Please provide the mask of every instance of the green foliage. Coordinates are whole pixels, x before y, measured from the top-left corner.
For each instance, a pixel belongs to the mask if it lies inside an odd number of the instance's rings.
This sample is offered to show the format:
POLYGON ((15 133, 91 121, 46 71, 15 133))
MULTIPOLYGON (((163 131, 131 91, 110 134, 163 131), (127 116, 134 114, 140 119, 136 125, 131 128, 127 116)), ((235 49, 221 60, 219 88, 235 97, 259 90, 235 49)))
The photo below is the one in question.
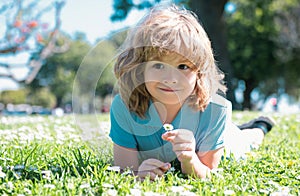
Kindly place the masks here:
POLYGON ((54 94, 56 98, 55 102, 60 106, 71 101, 71 97, 73 84, 76 72, 80 65, 84 57, 88 52, 91 46, 83 40, 79 39, 74 41, 69 40, 71 44, 70 48, 67 52, 53 55, 47 60, 46 64, 42 67, 34 81, 28 85, 29 91, 37 91, 41 88, 47 87, 54 94))
MULTIPOLYGON (((159 178, 152 182, 147 179, 142 183, 128 173, 120 173, 113 170, 112 166, 112 143, 107 137, 109 114, 98 116, 102 136, 94 135, 95 142, 91 146, 90 142, 82 139, 87 133, 91 134, 95 132, 84 132, 78 128, 73 116, 55 117, 50 116, 6 117, 0 117, 0 139, 1 143, 0 156, 0 195, 16 195, 20 194, 31 195, 157 195, 282 195, 300 195, 300 162, 299 144, 300 135, 299 114, 284 115, 280 114, 272 114, 278 124, 266 137, 261 149, 251 152, 245 160, 236 161, 227 159, 223 160, 218 170, 214 171, 210 180, 193 179, 173 171, 168 172, 163 178, 159 178)), ((256 117, 258 113, 248 112, 237 112, 233 114, 234 122, 239 124, 256 117)), ((92 116, 83 116, 87 121, 92 116)))
POLYGON ((56 106, 56 98, 54 94, 51 91, 50 92, 48 88, 44 87, 45 88, 41 88, 35 91, 31 91, 28 95, 27 99, 27 103, 32 104, 30 105, 34 105, 41 106, 47 108, 52 108, 56 106))
MULTIPOLYGON (((116 82, 113 71, 113 64, 116 53, 117 48, 117 44, 108 39, 109 40, 105 40, 99 41, 97 45, 86 55, 79 68, 77 72, 76 79, 74 85, 74 89, 73 93, 77 94, 82 97, 90 97, 86 99, 89 99, 95 98, 90 95, 98 95, 104 97, 112 92, 112 90, 116 82)), ((85 101, 91 102, 91 100, 85 100, 85 101)))
POLYGON ((244 0, 233 0, 232 2, 236 4, 236 11, 227 17, 228 41, 231 62, 234 69, 235 77, 246 81, 250 80, 254 83, 253 86, 256 87, 260 81, 264 81, 264 79, 276 76, 278 75, 278 64, 273 52, 276 50, 276 45, 272 39, 277 33, 274 23, 274 12, 271 11, 271 0, 265 1, 256 1, 252 2, 244 0))
POLYGON ((236 8, 235 12, 226 14, 226 18, 228 33, 228 45, 230 54, 230 58, 234 71, 235 77, 246 82, 245 98, 250 101, 250 94, 254 88, 259 89, 261 93, 267 96, 278 93, 280 89, 295 95, 299 88, 299 81, 297 75, 299 75, 299 66, 295 64, 293 58, 298 62, 299 50, 293 50, 292 54, 288 43, 299 43, 293 37, 292 33, 286 33, 292 24, 299 24, 299 17, 292 17, 292 11, 300 7, 300 2, 296 0, 287 1, 273 0, 262 1, 233 0, 230 2, 235 4, 236 8), (290 61, 286 61, 287 57, 291 57, 290 61))
POLYGON ((75 79, 75 74, 73 71, 67 70, 61 67, 57 67, 57 72, 53 80, 52 84, 50 86, 50 90, 56 97, 57 102, 57 106, 61 106, 64 104, 72 101, 71 98, 71 94, 73 85, 74 77, 75 79))
POLYGON ((122 31, 115 34, 106 40, 100 40, 97 45, 93 48, 85 41, 83 39, 83 35, 77 33, 77 40, 70 40, 71 45, 69 50, 64 53, 54 55, 48 59, 45 66, 43 66, 35 79, 29 86, 29 91, 31 92, 37 91, 41 88, 46 87, 55 95, 57 105, 62 106, 66 103, 70 103, 72 98, 72 94, 77 92, 80 96, 84 97, 85 102, 93 103, 85 96, 95 95, 103 97, 111 93, 116 81, 112 67, 116 50, 120 45, 125 37, 126 31, 122 31))
POLYGON ((47 60, 46 64, 42 67, 34 81, 30 84, 30 87, 35 88, 37 88, 51 85, 54 81, 54 77, 56 76, 59 67, 63 68, 65 70, 71 71, 75 72, 77 70, 81 63, 84 57, 88 52, 91 48, 89 44, 82 40, 74 40, 76 41, 69 40, 71 43, 70 48, 67 52, 58 54, 56 54, 47 59, 47 60))
POLYGON ((0 102, 2 102, 4 104, 12 103, 15 104, 22 104, 26 102, 27 91, 25 89, 21 89, 19 90, 10 90, 2 91, 0 94, 0 102))
POLYGON ((276 9, 276 15, 275 20, 279 33, 279 35, 275 41, 278 44, 279 48, 276 52, 276 54, 281 64, 281 77, 285 80, 284 87, 286 92, 295 97, 299 100, 300 98, 299 94, 300 86, 300 78, 299 80, 300 68, 299 59, 300 53, 300 16, 300 0, 291 0, 289 1, 281 1, 279 2, 275 1, 274 9, 276 9), (282 9, 278 9, 278 3, 282 9))
POLYGON ((104 98, 108 95, 111 94, 117 82, 113 72, 114 58, 117 53, 117 49, 122 45, 127 35, 127 31, 125 28, 124 30, 113 33, 112 34, 107 41, 109 42, 107 43, 102 43, 101 41, 96 50, 99 50, 99 55, 100 55, 107 58, 102 58, 102 64, 103 64, 107 65, 103 68, 103 70, 97 84, 96 91, 96 95, 98 95, 102 98, 104 98), (105 48, 106 54, 102 53, 104 48, 105 48))

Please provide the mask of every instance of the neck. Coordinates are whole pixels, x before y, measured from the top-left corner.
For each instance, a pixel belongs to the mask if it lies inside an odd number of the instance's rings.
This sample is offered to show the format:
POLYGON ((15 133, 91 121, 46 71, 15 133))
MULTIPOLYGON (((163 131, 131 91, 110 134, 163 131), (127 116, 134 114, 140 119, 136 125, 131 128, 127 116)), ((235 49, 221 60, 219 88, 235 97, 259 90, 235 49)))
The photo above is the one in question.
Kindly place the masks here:
POLYGON ((175 118, 181 108, 182 104, 181 103, 175 104, 165 104, 158 102, 154 102, 155 107, 159 115, 160 119, 163 124, 166 123, 172 123, 172 122, 175 118))

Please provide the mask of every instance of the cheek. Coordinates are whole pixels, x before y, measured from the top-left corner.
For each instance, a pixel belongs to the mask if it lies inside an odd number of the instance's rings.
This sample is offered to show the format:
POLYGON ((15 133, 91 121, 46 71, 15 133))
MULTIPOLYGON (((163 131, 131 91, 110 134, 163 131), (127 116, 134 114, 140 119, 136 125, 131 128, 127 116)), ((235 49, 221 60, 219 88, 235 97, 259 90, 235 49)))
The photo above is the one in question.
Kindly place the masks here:
POLYGON ((193 75, 190 75, 187 79, 190 87, 194 89, 197 81, 197 77, 194 73, 193 75))
POLYGON ((152 73, 151 74, 151 70, 150 72, 146 67, 146 69, 144 73, 144 79, 146 84, 148 81, 150 81, 152 73))
POLYGON ((157 73, 152 71, 145 71, 144 77, 145 83, 149 82, 160 81, 160 74, 157 73))

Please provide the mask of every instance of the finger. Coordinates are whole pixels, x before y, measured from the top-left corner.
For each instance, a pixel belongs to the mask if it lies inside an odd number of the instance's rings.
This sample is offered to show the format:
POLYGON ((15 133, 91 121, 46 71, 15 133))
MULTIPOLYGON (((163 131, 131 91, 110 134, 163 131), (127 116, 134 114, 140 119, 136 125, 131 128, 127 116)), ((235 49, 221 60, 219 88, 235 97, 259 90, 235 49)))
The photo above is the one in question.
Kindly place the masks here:
POLYGON ((182 143, 186 142, 189 143, 193 141, 194 140, 194 136, 192 132, 187 130, 181 129, 182 130, 178 130, 178 134, 177 135, 174 139, 173 142, 176 143, 182 143))
POLYGON ((169 163, 163 163, 163 165, 159 166, 155 166, 148 162, 148 163, 144 165, 144 167, 139 168, 139 172, 144 173, 152 172, 158 175, 159 176, 161 176, 167 171, 171 168, 171 164, 169 163))
POLYGON ((150 171, 150 178, 153 182, 157 177, 157 174, 152 171, 151 173, 150 171))
POLYGON ((157 159, 150 159, 147 161, 147 165, 151 167, 149 168, 160 168, 165 166, 165 163, 157 159))
POLYGON ((171 164, 170 163, 166 163, 161 167, 159 168, 164 172, 168 171, 171 167, 171 164))
POLYGON ((191 142, 187 143, 185 142, 183 143, 177 143, 173 145, 173 151, 191 151, 193 150, 193 146, 191 142))
POLYGON ((151 171, 156 175, 160 177, 164 175, 164 171, 163 171, 159 168, 157 168, 151 171))
POLYGON ((169 131, 164 133, 163 135, 162 133, 162 139, 167 140, 165 141, 170 141, 174 140, 177 135, 178 135, 178 131, 176 130, 172 130, 174 131, 169 131))

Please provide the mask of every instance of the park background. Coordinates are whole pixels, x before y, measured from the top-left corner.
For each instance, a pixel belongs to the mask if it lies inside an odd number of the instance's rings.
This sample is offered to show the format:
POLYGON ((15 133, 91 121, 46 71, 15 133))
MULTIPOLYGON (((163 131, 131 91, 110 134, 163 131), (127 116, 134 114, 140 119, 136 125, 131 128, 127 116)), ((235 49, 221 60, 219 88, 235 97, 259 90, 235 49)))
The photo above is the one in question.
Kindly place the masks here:
MULTIPOLYGON (((81 1, 8 1, 2 3, 1 16, 1 21, 5 28, 1 28, 0 63, 0 72, 1 90, 0 99, 2 110, 13 108, 12 104, 27 104, 45 108, 49 110, 59 107, 69 112, 72 108, 72 96, 75 78, 81 64, 89 64, 86 69, 97 70, 102 73, 94 80, 98 80, 95 88, 86 90, 86 86, 95 86, 88 79, 82 78, 80 86, 83 87, 81 94, 95 93, 95 98, 82 98, 91 104, 83 106, 78 112, 87 113, 91 112, 96 101, 96 111, 107 110, 105 98, 112 94, 116 81, 112 73, 107 66, 111 66, 111 61, 131 25, 135 24, 156 1, 109 1, 105 3, 101 1, 92 1, 85 3, 81 1), (98 70, 90 63, 98 64, 98 70), (97 56, 91 57, 92 49, 97 56), (82 61, 87 57, 90 64, 82 61)), ((192 9, 198 16, 207 31, 213 46, 217 62, 220 68, 225 74, 228 88, 227 97, 233 104, 233 108, 239 110, 254 110, 290 112, 295 112, 299 111, 300 80, 298 76, 300 71, 299 58, 299 11, 300 7, 298 0, 284 1, 274 0, 249 2, 250 1, 219 1, 215 2, 197 1, 173 1, 176 3, 192 9)), ((84 77, 89 78, 93 73, 87 70, 84 77)), ((165 3, 172 1, 161 1, 165 3)))
POLYGON ((209 1, 201 0, 178 0, 173 2, 189 7, 198 15, 210 37, 220 69, 226 74, 226 79, 229 90, 227 96, 234 106, 233 120, 237 123, 243 123, 262 114, 270 115, 278 122, 275 128, 269 133, 260 149, 249 154, 247 159, 239 161, 223 160, 219 170, 215 171, 211 180, 193 179, 171 171, 161 180, 139 182, 127 173, 120 174, 112 165, 112 144, 107 136, 109 131, 109 106, 112 96, 118 88, 112 72, 113 59, 129 28, 152 6, 161 1, 157 0, 136 0, 90 1, 72 0, 65 1, 9 0, 0 2, 1 23, 0 36, 0 84, 1 88, 0 101, 1 114, 0 121, 0 195, 7 195, 300 195, 300 151, 300 127, 299 104, 300 87, 299 68, 300 36, 300 0, 294 0, 228 0, 209 1))

